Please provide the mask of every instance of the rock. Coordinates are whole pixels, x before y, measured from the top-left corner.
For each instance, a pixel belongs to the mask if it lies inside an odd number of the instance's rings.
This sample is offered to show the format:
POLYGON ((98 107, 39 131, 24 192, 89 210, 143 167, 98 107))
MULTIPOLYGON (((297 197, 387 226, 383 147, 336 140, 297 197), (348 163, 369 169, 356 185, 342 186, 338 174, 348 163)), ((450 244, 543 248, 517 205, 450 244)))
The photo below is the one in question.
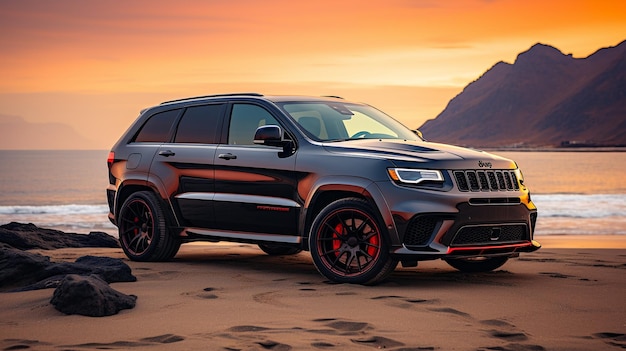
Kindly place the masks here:
POLYGON ((34 283, 48 277, 46 270, 52 264, 48 257, 33 253, 21 251, 11 248, 0 248, 0 288, 22 286, 34 283))
POLYGON ((50 262, 49 258, 38 254, 11 249, 0 248, 0 288, 13 288, 13 291, 24 291, 57 287, 65 276, 69 274, 88 275, 97 275, 107 282, 136 282, 136 277, 132 275, 131 268, 120 259, 106 257, 86 256, 80 257, 74 262, 50 262))
POLYGON ((40 228, 32 224, 23 224, 14 222, 0 226, 0 243, 4 243, 20 250, 39 249, 53 249, 73 247, 103 247, 116 248, 120 247, 117 239, 103 232, 92 232, 85 234, 66 233, 61 231, 50 229, 40 228))
POLYGON ((108 283, 119 282, 132 282, 136 281, 136 277, 132 276, 130 267, 124 263, 121 259, 107 257, 87 256, 83 256, 76 259, 74 263, 70 262, 61 262, 53 264, 46 269, 48 276, 63 275, 71 274, 88 275, 94 274, 99 276, 108 283))
POLYGON ((121 259, 107 257, 91 256, 83 256, 76 259, 75 264, 90 267, 93 273, 99 275, 108 283, 121 282, 133 282, 137 280, 132 274, 131 268, 121 259))
POLYGON ((108 316, 116 314, 121 310, 126 309, 130 309, 135 307, 137 297, 133 295, 127 295, 113 289, 103 280, 96 275, 84 276, 70 274, 65 277, 54 293, 50 303, 59 311, 66 314, 76 314, 95 317, 108 316))
POLYGON ((134 308, 137 296, 126 295, 111 288, 107 283, 116 282, 136 282, 129 266, 120 259, 92 256, 82 256, 74 262, 51 262, 48 257, 35 253, 21 250, 38 249, 50 250, 61 248, 102 247, 119 248, 118 240, 103 232, 92 232, 87 235, 68 233, 55 230, 39 228, 32 224, 12 223, 0 226, 0 291, 9 290, 13 292, 39 289, 56 288, 50 301, 58 311, 68 314, 78 314, 88 316, 107 316, 115 314, 124 309, 134 308))

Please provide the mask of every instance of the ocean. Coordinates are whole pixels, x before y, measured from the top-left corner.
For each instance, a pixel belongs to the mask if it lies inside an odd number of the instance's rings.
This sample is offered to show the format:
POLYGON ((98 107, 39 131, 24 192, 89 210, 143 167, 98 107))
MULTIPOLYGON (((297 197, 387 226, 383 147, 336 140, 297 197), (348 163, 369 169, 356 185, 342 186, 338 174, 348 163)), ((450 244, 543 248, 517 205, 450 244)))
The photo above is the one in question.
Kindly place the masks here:
MULTIPOLYGON (((11 222, 32 223, 41 227, 52 228, 75 233, 88 233, 92 231, 102 231, 117 237, 116 228, 107 219, 106 189, 108 182, 106 161, 109 150, 74 150, 62 151, 0 150, 0 225, 11 222)), ((515 160, 524 174, 526 184, 531 190, 531 196, 539 211, 536 232, 537 236, 552 234, 565 235, 596 235, 600 234, 626 235, 626 152, 505 152, 491 152, 515 160)))

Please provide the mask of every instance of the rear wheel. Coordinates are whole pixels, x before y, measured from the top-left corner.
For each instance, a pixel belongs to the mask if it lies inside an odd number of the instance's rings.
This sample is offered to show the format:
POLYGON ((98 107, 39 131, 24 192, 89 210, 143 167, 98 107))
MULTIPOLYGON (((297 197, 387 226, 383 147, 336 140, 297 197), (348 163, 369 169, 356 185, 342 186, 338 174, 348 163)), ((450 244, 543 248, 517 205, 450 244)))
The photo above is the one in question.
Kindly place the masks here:
POLYGON ((462 272, 485 272, 492 271, 499 268, 503 265, 508 261, 508 257, 503 256, 501 257, 478 258, 468 259, 445 259, 446 262, 451 266, 462 272))
POLYGON ((319 213, 313 222, 309 238, 309 246, 314 264, 320 273, 332 281, 343 283, 364 284, 375 284, 385 279, 395 268, 397 264, 397 260, 391 258, 388 251, 387 239, 376 213, 366 201, 355 198, 348 198, 338 200, 330 204, 319 213))
POLYGON ((179 249, 181 244, 181 240, 170 234, 165 221, 164 211, 160 202, 152 192, 142 191, 133 194, 125 201, 121 208, 118 220, 119 238, 121 246, 126 255, 132 260, 137 261, 163 261, 168 260, 175 256, 179 249))
POLYGON ((269 255, 275 256, 280 255, 293 255, 298 253, 302 251, 299 247, 288 246, 277 244, 258 244, 259 248, 263 251, 269 255))

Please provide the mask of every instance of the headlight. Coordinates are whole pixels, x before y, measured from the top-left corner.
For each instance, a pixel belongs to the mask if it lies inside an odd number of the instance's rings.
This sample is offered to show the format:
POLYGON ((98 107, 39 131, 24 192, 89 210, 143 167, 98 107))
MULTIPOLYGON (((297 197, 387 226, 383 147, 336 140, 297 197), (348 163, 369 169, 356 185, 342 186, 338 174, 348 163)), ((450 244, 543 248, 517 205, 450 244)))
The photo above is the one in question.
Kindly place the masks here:
POLYGON ((432 181, 443 182, 444 180, 443 176, 441 172, 437 170, 413 169, 393 168, 389 168, 388 171, 389 176, 395 181, 404 183, 413 184, 418 184, 425 181, 432 181))

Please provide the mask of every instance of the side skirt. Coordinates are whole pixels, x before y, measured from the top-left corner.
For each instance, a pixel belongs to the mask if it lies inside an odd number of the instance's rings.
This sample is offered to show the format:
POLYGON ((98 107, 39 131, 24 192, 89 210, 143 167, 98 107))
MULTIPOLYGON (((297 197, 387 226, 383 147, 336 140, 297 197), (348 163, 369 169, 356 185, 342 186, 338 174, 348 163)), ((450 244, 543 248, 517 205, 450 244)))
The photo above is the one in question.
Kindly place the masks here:
POLYGON ((281 243, 294 245, 302 243, 302 238, 299 236, 258 233, 236 232, 220 230, 210 230, 198 228, 186 228, 181 232, 180 236, 183 241, 207 241, 216 242, 223 241, 249 243, 281 243))

